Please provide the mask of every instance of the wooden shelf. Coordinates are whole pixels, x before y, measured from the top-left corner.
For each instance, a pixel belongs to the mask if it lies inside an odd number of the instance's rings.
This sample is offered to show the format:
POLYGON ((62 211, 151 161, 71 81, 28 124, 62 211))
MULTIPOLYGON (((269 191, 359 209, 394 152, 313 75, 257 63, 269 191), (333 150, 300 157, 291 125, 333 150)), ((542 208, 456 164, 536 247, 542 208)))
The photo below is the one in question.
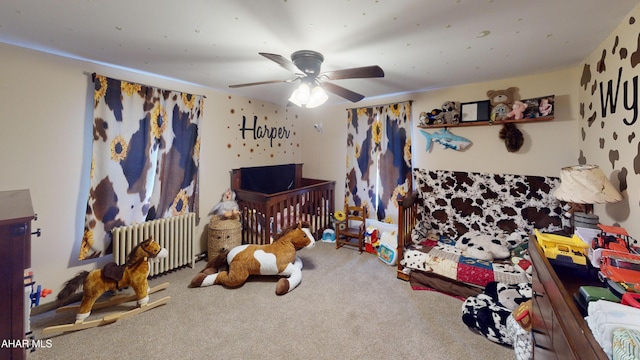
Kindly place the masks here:
POLYGON ((457 127, 480 126, 485 126, 498 125, 508 123, 525 123, 544 122, 553 120, 555 116, 549 116, 543 117, 521 119, 517 120, 513 119, 509 120, 503 120, 491 122, 489 120, 483 121, 466 122, 462 122, 457 124, 448 124, 426 125, 418 125, 418 128, 427 129, 436 128, 457 127))

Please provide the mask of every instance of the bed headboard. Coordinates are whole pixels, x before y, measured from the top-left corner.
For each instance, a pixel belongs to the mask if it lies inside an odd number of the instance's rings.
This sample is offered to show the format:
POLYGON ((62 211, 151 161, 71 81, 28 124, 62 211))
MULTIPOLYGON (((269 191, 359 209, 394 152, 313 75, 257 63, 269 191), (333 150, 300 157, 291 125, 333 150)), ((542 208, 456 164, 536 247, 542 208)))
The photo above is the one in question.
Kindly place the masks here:
POLYGON ((441 170, 428 170, 416 168, 413 172, 416 189, 423 205, 418 208, 416 232, 418 236, 425 234, 427 230, 433 229, 444 235, 455 238, 471 230, 493 233, 518 231, 532 233, 535 227, 542 231, 554 231, 562 229, 562 204, 551 195, 560 182, 557 177, 465 172, 441 170))
POLYGON ((271 194, 297 188, 302 186, 302 164, 294 164, 289 164, 240 168, 231 170, 231 186, 234 191, 240 189, 262 193, 271 194))

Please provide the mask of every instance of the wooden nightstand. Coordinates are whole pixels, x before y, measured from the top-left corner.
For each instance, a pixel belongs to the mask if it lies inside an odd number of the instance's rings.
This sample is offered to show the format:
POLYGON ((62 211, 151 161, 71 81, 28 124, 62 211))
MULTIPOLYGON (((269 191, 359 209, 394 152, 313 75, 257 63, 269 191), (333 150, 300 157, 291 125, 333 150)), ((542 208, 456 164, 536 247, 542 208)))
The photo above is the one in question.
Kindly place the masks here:
MULTIPOLYGON (((31 222, 35 216, 33 210, 29 190, 18 190, 14 191, 0 191, 0 277, 4 284, 0 293, 0 339, 5 340, 19 341, 25 338, 25 302, 24 269, 31 267, 31 222)), ((26 350, 18 346, 0 348, 0 359, 26 359, 26 350)))
POLYGON ((587 285, 578 281, 572 281, 571 277, 559 277, 554 269, 545 256, 535 237, 531 236, 529 249, 533 267, 533 278, 532 282, 533 298, 533 316, 532 335, 534 359, 578 359, 582 360, 593 359, 609 359, 593 336, 587 324, 573 300, 573 294, 580 285, 587 285), (567 291, 567 287, 571 289, 571 292, 567 291))

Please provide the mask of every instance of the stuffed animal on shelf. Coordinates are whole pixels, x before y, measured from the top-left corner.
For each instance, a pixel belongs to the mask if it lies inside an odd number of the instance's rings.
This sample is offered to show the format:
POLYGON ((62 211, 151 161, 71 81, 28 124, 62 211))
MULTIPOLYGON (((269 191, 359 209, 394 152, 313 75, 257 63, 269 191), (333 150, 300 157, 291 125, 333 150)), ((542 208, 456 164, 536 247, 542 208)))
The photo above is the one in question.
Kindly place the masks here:
POLYGON ((428 115, 426 112, 421 112, 419 115, 419 125, 424 126, 424 125, 428 125, 429 120, 428 115))
POLYGON ((515 120, 523 119, 524 115, 524 113, 526 110, 528 106, 524 102, 520 101, 514 101, 511 112, 508 113, 507 116, 510 119, 517 119, 515 120))
POLYGON ((234 191, 228 188, 223 194, 219 203, 214 206, 209 215, 216 215, 223 219, 239 219, 240 212, 238 203, 236 201, 236 195, 234 191))
POLYGON ((442 111, 444 115, 444 124, 458 124, 460 119, 460 112, 457 105, 454 101, 445 101, 442 106, 442 111))
POLYGON ((421 112, 419 116, 420 125, 430 125, 453 124, 458 124, 460 120, 460 112, 456 102, 452 101, 445 101, 440 109, 434 109, 429 112, 421 112))
POLYGON ((491 90, 487 91, 487 96, 490 101, 491 108, 490 121, 497 121, 504 120, 508 118, 508 113, 511 111, 513 103, 515 100, 515 96, 518 89, 514 87, 509 87, 508 89, 500 90, 491 90))
POLYGON ((429 112, 430 113, 425 113, 426 115, 426 125, 439 125, 444 123, 444 114, 442 110, 440 109, 434 109, 429 112))

